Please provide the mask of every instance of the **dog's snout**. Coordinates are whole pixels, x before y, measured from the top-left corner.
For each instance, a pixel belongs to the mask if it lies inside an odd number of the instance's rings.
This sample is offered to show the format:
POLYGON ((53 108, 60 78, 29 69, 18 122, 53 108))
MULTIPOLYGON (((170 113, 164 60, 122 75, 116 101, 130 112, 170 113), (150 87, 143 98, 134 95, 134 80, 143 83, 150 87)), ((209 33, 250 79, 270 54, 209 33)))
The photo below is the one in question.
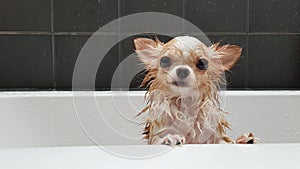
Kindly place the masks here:
POLYGON ((187 77, 189 77, 187 76, 191 73, 190 72, 187 68, 178 68, 177 70, 176 68, 176 73, 179 78, 183 79, 187 77))

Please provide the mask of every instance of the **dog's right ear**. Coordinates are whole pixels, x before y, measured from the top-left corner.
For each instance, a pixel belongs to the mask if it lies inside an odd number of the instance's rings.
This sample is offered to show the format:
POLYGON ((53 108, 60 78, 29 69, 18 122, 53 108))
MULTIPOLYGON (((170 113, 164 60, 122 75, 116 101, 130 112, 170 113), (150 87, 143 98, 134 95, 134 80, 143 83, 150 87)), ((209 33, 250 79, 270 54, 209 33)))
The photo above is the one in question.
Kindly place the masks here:
POLYGON ((161 51, 163 45, 158 39, 155 41, 151 39, 145 38, 136 38, 135 40, 134 38, 134 43, 136 50, 137 55, 138 53, 138 58, 144 63, 149 67, 147 68, 152 68, 156 66, 157 60, 161 51))

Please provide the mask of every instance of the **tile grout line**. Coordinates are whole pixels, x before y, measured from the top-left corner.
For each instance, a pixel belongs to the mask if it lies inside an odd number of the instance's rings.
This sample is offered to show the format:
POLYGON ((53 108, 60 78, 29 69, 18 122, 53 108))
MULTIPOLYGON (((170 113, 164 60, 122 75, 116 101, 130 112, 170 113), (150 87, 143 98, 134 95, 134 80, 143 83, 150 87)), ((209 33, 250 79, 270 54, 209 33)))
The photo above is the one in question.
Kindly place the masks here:
POLYGON ((245 23, 246 29, 246 52, 245 50, 246 56, 246 63, 245 67, 246 71, 246 80, 244 86, 245 84, 245 89, 249 88, 248 87, 248 83, 249 71, 248 73, 249 66, 249 62, 248 64, 249 58, 249 38, 250 20, 249 16, 250 18, 250 0, 247 0, 246 3, 246 25, 245 23))
POLYGON ((182 25, 182 29, 185 34, 185 21, 186 15, 185 17, 186 13, 186 6, 187 8, 186 4, 186 0, 182 0, 183 4, 182 15, 183 18, 182 23, 183 21, 182 25))
POLYGON ((54 25, 54 0, 50 0, 51 16, 51 37, 52 53, 52 60, 53 64, 52 66, 53 80, 53 90, 56 90, 57 86, 56 81, 56 69, 55 62, 56 64, 55 55, 55 42, 54 25))
POLYGON ((0 35, 51 35, 51 32, 43 31, 0 31, 0 35))
MULTIPOLYGON (((54 32, 54 29, 53 32, 37 31, 0 31, 0 35, 53 35, 51 34, 58 35, 75 35, 73 36, 80 35, 125 35, 135 35, 135 32, 128 32, 124 33, 118 32, 54 32)), ((202 34, 198 32, 190 32, 191 35, 271 35, 278 36, 282 35, 291 36, 300 35, 300 32, 255 32, 210 32, 204 32, 204 34, 202 34)), ((167 32, 165 33, 175 34, 182 33, 180 32, 167 32)))
MULTIPOLYGON (((122 12, 121 9, 121 0, 118 0, 118 42, 119 40, 118 45, 118 52, 119 62, 118 64, 122 63, 121 62, 122 54, 122 46, 120 42, 122 37, 121 36, 121 23, 120 18, 122 17, 121 12, 122 12)), ((122 85, 123 77, 123 72, 119 78, 119 80, 118 85, 120 86, 122 85)), ((121 69, 123 69, 122 64, 120 65, 117 65, 121 67, 121 69)), ((110 87, 111 89, 111 86, 110 87)))

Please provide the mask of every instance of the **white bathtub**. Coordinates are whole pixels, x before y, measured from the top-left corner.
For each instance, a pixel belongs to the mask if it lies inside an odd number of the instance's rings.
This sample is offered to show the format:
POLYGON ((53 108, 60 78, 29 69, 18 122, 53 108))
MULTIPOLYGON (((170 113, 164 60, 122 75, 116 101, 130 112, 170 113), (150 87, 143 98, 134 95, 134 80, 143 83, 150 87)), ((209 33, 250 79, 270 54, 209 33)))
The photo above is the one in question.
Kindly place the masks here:
MULTIPOLYGON (((129 166, 135 164, 136 168, 142 165, 152 169, 154 164, 163 166, 174 160, 179 159, 171 164, 176 168, 183 167, 185 162, 192 168, 218 166, 231 166, 231 168, 276 168, 299 165, 296 161, 300 155, 300 91, 227 91, 222 93, 223 99, 222 105, 226 111, 231 112, 226 118, 231 122, 233 131, 228 133, 234 137, 246 132, 252 132, 266 143, 272 144, 250 145, 187 145, 166 151, 160 155, 154 155, 150 152, 167 148, 164 146, 147 146, 141 138, 142 125, 138 125, 132 117, 144 106, 143 100, 144 92, 76 92, 75 105, 73 92, 0 92, 0 158, 6 161, 0 160, 0 168, 45 168, 84 168, 88 167, 93 168, 122 167, 135 168, 129 166), (143 152, 145 156, 140 156, 141 158, 154 157, 150 159, 146 159, 135 162, 117 156, 132 158, 133 153, 143 152), (94 103, 98 103, 97 111, 92 108, 94 103), (50 157, 54 162, 47 161, 50 157), (94 146, 98 144, 101 148, 94 146), (128 150, 130 155, 126 156, 128 150), (166 163, 160 164, 162 160, 166 163), (215 164, 214 160, 219 161, 215 164)), ((137 159, 139 154, 134 154, 137 159)))

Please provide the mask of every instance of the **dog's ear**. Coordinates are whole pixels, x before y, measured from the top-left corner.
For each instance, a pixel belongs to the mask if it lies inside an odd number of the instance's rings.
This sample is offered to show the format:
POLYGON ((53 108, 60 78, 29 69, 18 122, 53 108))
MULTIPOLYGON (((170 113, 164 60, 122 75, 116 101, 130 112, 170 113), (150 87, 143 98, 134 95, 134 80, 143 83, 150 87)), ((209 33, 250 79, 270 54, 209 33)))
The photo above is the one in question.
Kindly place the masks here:
POLYGON ((228 45, 220 46, 220 43, 215 43, 217 44, 213 44, 211 47, 214 51, 214 53, 218 56, 212 58, 212 61, 217 64, 221 64, 221 69, 222 67, 223 71, 226 71, 233 67, 233 65, 237 62, 241 55, 242 49, 242 48, 236 45, 228 45))
POLYGON ((158 58, 161 51, 162 45, 163 45, 158 39, 155 41, 151 39, 145 38, 136 38, 135 40, 134 38, 134 43, 136 50, 137 55, 138 53, 138 58, 150 68, 156 65, 157 59, 158 58))

